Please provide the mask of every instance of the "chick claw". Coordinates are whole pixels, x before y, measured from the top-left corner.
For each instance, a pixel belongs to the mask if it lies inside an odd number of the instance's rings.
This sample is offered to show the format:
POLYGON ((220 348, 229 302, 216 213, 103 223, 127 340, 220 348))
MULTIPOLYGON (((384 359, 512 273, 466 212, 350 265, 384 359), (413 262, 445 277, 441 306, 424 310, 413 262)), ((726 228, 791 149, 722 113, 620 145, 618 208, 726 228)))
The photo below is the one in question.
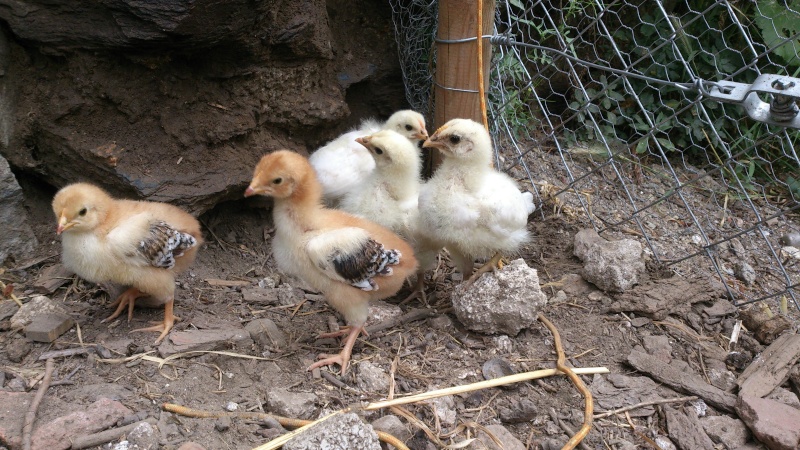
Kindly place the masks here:
POLYGON ((333 337, 348 334, 344 347, 340 353, 336 355, 323 354, 319 355, 320 361, 315 362, 306 369, 309 371, 324 366, 339 364, 341 367, 341 375, 345 375, 347 371, 352 352, 353 347, 358 337, 364 329, 363 325, 359 326, 349 326, 337 332, 320 335, 320 337, 333 337))
POLYGON ((466 282, 465 286, 469 286, 475 282, 482 274, 487 272, 491 269, 495 273, 498 269, 502 269, 505 264, 503 261, 503 257, 500 253, 496 253, 489 261, 474 272, 466 282))
POLYGON ((127 306, 128 312, 128 323, 132 320, 135 302, 137 298, 147 295, 135 288, 131 287, 125 291, 112 303, 111 307, 117 307, 113 314, 100 322, 103 323, 109 322, 121 315, 127 306))
POLYGON ((180 317, 174 316, 173 311, 174 301, 171 300, 165 304, 165 316, 164 321, 154 326, 131 330, 131 332, 160 332, 159 336, 154 343, 154 345, 158 345, 167 335, 173 327, 175 322, 180 321, 180 317))

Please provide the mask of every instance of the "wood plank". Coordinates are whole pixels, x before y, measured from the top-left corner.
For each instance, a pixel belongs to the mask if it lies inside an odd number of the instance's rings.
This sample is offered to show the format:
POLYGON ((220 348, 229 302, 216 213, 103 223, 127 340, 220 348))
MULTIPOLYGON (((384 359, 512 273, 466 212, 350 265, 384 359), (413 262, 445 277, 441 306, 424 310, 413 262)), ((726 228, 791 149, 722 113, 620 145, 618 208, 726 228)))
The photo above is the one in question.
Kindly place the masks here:
POLYGON ((740 396, 749 396, 764 397, 787 380, 794 365, 800 358, 800 334, 784 334, 779 337, 756 358, 741 374, 737 381, 740 396))
POLYGON ((705 382, 700 376, 685 372, 665 363, 659 359, 645 353, 633 350, 628 357, 628 363, 637 370, 646 374, 658 381, 668 385, 676 390, 698 396, 711 405, 726 412, 734 412, 736 397, 705 382))
POLYGON ((59 288, 70 281, 74 273, 59 263, 45 268, 39 275, 31 287, 35 293, 45 295, 52 295, 59 288))

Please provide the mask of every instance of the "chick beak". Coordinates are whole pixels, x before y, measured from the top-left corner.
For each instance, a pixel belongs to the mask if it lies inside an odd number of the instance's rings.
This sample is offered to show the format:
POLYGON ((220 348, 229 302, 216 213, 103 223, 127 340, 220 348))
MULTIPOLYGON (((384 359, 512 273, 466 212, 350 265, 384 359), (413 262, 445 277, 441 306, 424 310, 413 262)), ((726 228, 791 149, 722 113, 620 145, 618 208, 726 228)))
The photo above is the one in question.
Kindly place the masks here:
POLYGON ((422 130, 414 134, 412 137, 419 140, 424 140, 428 139, 428 135, 427 131, 423 128, 422 130))
POLYGON ((424 143, 423 144, 423 148, 441 148, 442 144, 438 141, 438 136, 439 135, 435 134, 434 135, 426 139, 424 143))
POLYGON ((370 141, 370 137, 368 136, 364 136, 366 137, 360 137, 355 139, 356 142, 366 147, 367 147, 367 145, 370 141))
POLYGON ((251 186, 249 186, 245 191, 244 193, 244 197, 249 197, 257 194, 257 191, 251 186))
POLYGON ((70 222, 68 222, 67 218, 63 215, 62 215, 59 220, 58 226, 56 231, 58 235, 63 234, 62 233, 75 225, 74 223, 70 222))

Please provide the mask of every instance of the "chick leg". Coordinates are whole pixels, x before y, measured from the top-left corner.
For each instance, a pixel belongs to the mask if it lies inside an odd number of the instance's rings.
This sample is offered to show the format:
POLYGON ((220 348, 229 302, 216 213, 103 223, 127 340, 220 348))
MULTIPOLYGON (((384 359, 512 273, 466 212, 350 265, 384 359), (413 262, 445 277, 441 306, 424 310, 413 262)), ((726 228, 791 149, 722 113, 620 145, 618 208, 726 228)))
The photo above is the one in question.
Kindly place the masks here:
POLYGON ((173 327, 175 322, 179 319, 175 316, 173 311, 174 305, 174 299, 170 298, 165 304, 165 314, 164 321, 160 324, 150 327, 142 328, 131 330, 131 332, 160 332, 159 336, 154 343, 156 345, 160 343, 166 336, 173 327))
POLYGON ((129 288, 120 295, 111 306, 116 308, 113 314, 100 322, 103 323, 108 322, 118 317, 125 310, 126 306, 128 310, 128 323, 132 319, 133 315, 134 306, 136 299, 148 295, 131 286, 131 288, 129 288))
POLYGON ((467 286, 471 285, 475 281, 484 273, 488 272, 490 270, 495 271, 499 268, 502 268, 502 255, 498 252, 485 264, 474 272, 471 277, 467 281, 467 286))
POLYGON ((427 304, 425 289, 426 286, 425 281, 424 272, 420 272, 417 276, 417 281, 414 289, 411 294, 401 301, 400 306, 414 299, 419 299, 425 304, 427 304))
POLYGON ((309 371, 323 366, 337 364, 341 365, 341 374, 344 375, 346 373, 349 363, 352 351, 357 338, 364 329, 364 325, 362 324, 358 326, 351 326, 342 351, 336 355, 323 354, 319 355, 320 360, 307 367, 309 371))

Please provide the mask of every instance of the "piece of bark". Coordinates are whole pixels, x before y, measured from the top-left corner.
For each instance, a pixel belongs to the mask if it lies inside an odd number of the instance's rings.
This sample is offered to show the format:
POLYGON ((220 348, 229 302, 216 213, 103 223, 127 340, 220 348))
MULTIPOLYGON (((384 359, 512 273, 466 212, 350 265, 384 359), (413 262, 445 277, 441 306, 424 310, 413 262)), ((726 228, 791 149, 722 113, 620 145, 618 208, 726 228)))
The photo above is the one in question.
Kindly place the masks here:
POLYGON ((713 450, 715 448, 713 442, 705 432, 702 426, 693 411, 686 412, 674 409, 670 407, 665 408, 666 421, 670 439, 674 441, 681 449, 713 450))
POLYGON ((800 357, 800 334, 784 334, 778 338, 757 357, 742 373, 737 381, 739 388, 739 396, 747 396, 764 397, 786 381, 794 364, 800 357))
POLYGON ((635 312, 655 320, 662 320, 671 314, 684 315, 690 311, 692 304, 700 302, 712 302, 724 296, 725 292, 724 287, 717 281, 709 278, 693 279, 675 276, 636 286, 629 291, 615 296, 615 301, 607 308, 611 312, 635 312))
POLYGON ((53 294, 58 288, 71 281, 71 277, 75 274, 61 264, 55 264, 44 269, 39 275, 31 287, 34 292, 38 294, 49 295, 53 294))
POLYGON ((695 395, 701 398, 709 404, 726 412, 733 412, 736 402, 736 397, 707 383, 699 376, 682 371, 648 354, 633 350, 627 358, 629 364, 639 371, 647 374, 656 380, 665 384, 679 391, 695 395))
POLYGON ((774 341, 785 331, 791 328, 791 323, 784 315, 770 315, 767 309, 758 307, 753 307, 747 310, 743 310, 739 313, 744 326, 753 333, 756 339, 763 344, 768 345, 774 341))
POLYGON ((75 323, 73 319, 68 315, 56 313, 39 315, 33 318, 32 322, 25 327, 25 334, 28 339, 38 342, 52 342, 72 327, 75 323))

